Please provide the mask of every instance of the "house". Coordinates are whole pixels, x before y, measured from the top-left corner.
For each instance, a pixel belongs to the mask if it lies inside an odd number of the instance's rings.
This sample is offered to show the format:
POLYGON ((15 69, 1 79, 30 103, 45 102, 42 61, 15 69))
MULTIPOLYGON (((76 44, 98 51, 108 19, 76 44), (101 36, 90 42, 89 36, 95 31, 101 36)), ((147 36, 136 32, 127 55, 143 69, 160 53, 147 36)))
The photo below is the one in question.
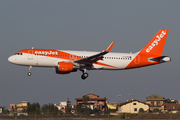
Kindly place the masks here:
POLYGON ((118 104, 117 102, 110 102, 110 100, 106 102, 108 110, 109 109, 116 109, 116 108, 118 104))
POLYGON ((180 110, 180 104, 176 103, 163 103, 162 106, 162 110, 166 112, 172 112, 176 113, 178 110, 179 108, 180 110))
POLYGON ((10 104, 9 112, 10 111, 16 110, 16 104, 10 104))
POLYGON ((3 113, 3 108, 4 107, 0 106, 0 114, 3 113))
POLYGON ((109 103, 107 103, 108 110, 109 109, 116 109, 116 106, 113 105, 109 103))
POLYGON ((165 100, 165 98, 157 94, 153 94, 153 95, 146 97, 146 103, 150 105, 150 109, 152 112, 155 108, 161 110, 162 109, 161 106, 162 105, 164 100, 165 100))
MULTIPOLYGON (((90 93, 91 94, 83 95, 89 97, 89 100, 87 102, 88 106, 93 110, 95 108, 96 108, 102 111, 105 111, 106 107, 107 107, 106 102, 107 99, 104 97, 100 97, 97 95, 90 93)), ((87 103, 83 102, 83 96, 81 97, 79 97, 75 99, 76 101, 76 105, 80 104, 84 105, 83 106, 87 103)))
POLYGON ((19 111, 25 112, 27 109, 30 103, 31 102, 25 101, 20 102, 22 103, 16 104, 16 108, 18 112, 19 111))
POLYGON ((147 103, 141 102, 142 101, 131 99, 133 100, 128 100, 127 102, 121 103, 118 107, 118 112, 121 113, 138 113, 140 108, 143 108, 144 111, 148 111, 149 109, 149 105, 147 103))
POLYGON ((64 114, 65 112, 65 108, 67 105, 67 101, 63 101, 65 102, 60 102, 60 104, 59 105, 55 104, 53 105, 55 106, 59 109, 58 110, 63 112, 64 114))

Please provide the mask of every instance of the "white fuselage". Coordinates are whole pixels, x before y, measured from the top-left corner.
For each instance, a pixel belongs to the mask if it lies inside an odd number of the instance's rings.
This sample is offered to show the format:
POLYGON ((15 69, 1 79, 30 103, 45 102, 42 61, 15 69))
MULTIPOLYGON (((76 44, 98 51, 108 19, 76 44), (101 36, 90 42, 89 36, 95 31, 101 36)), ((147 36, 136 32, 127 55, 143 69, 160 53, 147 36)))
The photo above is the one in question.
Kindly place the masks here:
MULTIPOLYGON (((75 59, 70 56, 68 56, 68 57, 64 55, 64 57, 59 58, 57 54, 56 54, 54 58, 54 56, 38 55, 26 53, 22 53, 22 55, 12 55, 8 60, 12 63, 25 66, 43 67, 57 67, 59 61, 60 62, 70 62, 75 59)), ((127 68, 126 67, 137 55, 137 53, 131 54, 133 53, 116 53, 112 52, 105 55, 104 56, 103 60, 98 61, 103 64, 93 64, 93 67, 89 69, 102 69, 107 70, 111 69, 116 70, 127 68), (113 67, 109 67, 111 66, 115 66, 113 67), (110 66, 106 66, 109 65, 111 65, 110 66), (105 64, 107 65, 104 65, 105 64)), ((61 51, 78 56, 77 58, 76 56, 76 59, 80 59, 78 57, 83 57, 83 58, 91 56, 95 54, 100 53, 98 52, 78 51, 75 51, 59 50, 61 51)))

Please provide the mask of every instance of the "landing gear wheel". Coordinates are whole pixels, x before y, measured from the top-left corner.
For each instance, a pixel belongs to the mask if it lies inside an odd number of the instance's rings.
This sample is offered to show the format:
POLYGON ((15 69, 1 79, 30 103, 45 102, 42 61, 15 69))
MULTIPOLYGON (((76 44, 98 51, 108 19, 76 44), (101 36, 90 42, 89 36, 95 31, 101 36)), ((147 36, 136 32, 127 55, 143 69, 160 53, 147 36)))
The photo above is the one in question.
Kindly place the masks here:
POLYGON ((88 76, 88 73, 83 73, 81 77, 84 81, 88 76))
POLYGON ((27 75, 30 76, 31 76, 31 72, 28 72, 27 75))
POLYGON ((31 76, 31 72, 32 66, 29 66, 29 72, 26 74, 29 76, 31 76))

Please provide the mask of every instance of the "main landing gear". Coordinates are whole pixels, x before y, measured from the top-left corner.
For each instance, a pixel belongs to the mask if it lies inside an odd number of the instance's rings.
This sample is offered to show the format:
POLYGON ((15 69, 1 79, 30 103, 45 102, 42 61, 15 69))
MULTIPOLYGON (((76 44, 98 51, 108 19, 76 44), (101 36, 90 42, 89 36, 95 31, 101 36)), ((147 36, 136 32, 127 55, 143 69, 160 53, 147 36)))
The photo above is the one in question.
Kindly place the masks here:
POLYGON ((26 74, 29 76, 31 76, 32 73, 31 72, 32 66, 29 66, 29 72, 26 74))
POLYGON ((81 77, 84 81, 88 76, 88 72, 87 74, 86 69, 82 70, 83 73, 81 77))

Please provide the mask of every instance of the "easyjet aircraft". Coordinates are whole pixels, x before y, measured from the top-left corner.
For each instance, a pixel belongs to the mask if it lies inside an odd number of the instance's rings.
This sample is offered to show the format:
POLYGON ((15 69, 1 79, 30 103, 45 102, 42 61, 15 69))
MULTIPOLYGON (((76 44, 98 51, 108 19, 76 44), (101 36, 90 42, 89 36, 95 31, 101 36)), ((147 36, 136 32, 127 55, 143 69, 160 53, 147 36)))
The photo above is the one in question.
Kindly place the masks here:
POLYGON ((81 77, 82 79, 86 79, 88 76, 87 70, 119 70, 135 68, 158 64, 170 61, 171 59, 167 56, 161 56, 162 54, 165 43, 168 33, 169 29, 161 29, 152 39, 141 51, 134 53, 118 53, 110 52, 115 42, 114 40, 107 49, 100 52, 77 51, 64 50, 42 49, 33 49, 35 48, 21 50, 16 53, 8 58, 8 61, 14 64, 26 66, 29 66, 29 69, 28 76, 30 76, 32 67, 51 67, 55 68, 57 74, 68 74, 72 72, 76 72, 78 70, 82 71, 83 73, 81 77))

